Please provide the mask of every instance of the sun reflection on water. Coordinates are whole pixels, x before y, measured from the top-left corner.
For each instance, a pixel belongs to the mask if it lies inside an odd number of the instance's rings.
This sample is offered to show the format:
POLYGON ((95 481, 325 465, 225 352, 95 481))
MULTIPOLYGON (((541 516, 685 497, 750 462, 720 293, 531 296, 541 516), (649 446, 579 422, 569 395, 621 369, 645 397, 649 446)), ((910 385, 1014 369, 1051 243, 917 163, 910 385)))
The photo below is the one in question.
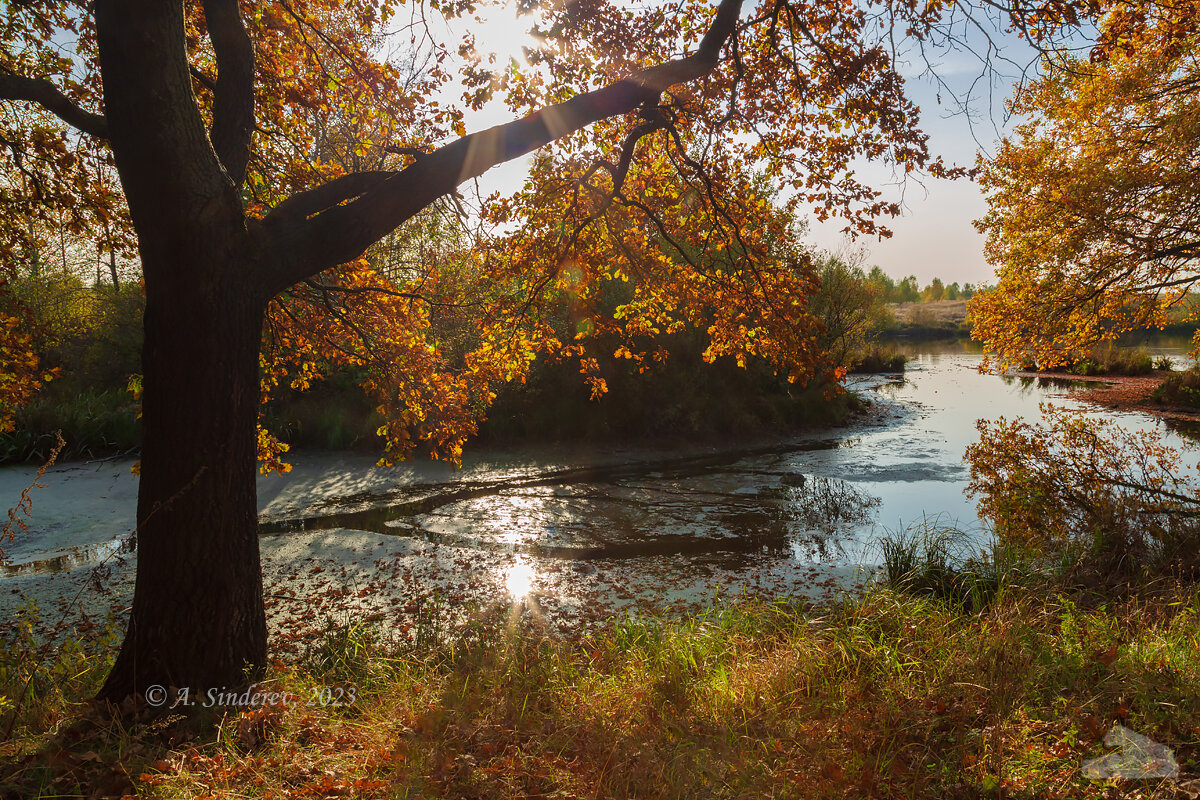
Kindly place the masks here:
POLYGON ((505 581, 506 589, 513 599, 520 599, 526 597, 532 589, 535 571, 530 563, 523 561, 518 561, 509 569, 505 581))

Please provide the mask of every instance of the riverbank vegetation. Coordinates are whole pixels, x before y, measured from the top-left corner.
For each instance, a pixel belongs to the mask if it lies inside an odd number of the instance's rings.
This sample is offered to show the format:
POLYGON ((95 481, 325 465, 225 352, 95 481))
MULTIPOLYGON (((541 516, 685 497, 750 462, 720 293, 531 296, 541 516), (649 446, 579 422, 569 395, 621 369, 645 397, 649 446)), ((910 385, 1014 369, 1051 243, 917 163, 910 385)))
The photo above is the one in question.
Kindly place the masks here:
POLYGON ((1157 403, 1195 407, 1200 407, 1200 370, 1194 369, 1175 373, 1167 377, 1159 388, 1152 395, 1152 400, 1157 403))
POLYGON ((1153 355, 1142 348, 1119 347, 1110 343, 1106 345, 1099 345, 1093 348, 1090 354, 1067 367, 1066 371, 1074 374, 1086 376, 1101 375, 1147 375, 1157 370, 1168 371, 1172 368, 1169 359, 1155 359, 1153 355))
MULTIPOLYGON (((461 625, 425 615, 408 637, 357 620, 331 627, 293 660, 269 650, 256 529, 254 458, 280 470, 287 445, 379 448, 387 460, 424 452, 456 462, 465 441, 723 435, 836 422, 854 403, 838 389, 846 371, 902 367, 885 340, 961 334, 967 322, 1004 364, 1111 374, 1154 369, 1148 355, 1095 355, 1096 343, 1169 320, 1196 282, 1197 9, 1072 6, 1002 14, 1000 27, 1031 38, 1051 56, 1012 109, 1026 121, 981 172, 993 208, 981 225, 1002 278, 995 290, 902 278, 806 250, 797 221, 804 210, 869 235, 901 209, 852 177, 860 158, 887 160, 902 175, 964 176, 930 153, 895 62, 894 32, 934 44, 954 32, 949 6, 890 5, 892 32, 855 4, 745 9, 738 2, 622 11, 576 4, 530 6, 541 42, 499 73, 471 40, 432 42, 425 66, 374 59, 394 27, 391 4, 244 5, 211 2, 141 13, 127 5, 13 4, 0 55, 4 99, 32 114, 5 115, 0 311, 0 458, 43 460, 50 429, 63 428, 67 458, 136 448, 141 400, 148 425, 137 529, 140 551, 131 625, 97 620, 58 641, 38 639, 32 606, 15 615, 0 646, 0 792, 6 797, 763 797, 1191 796, 1191 787, 1090 782, 1079 768, 1118 722, 1168 745, 1188 777, 1200 770, 1200 502, 1169 447, 1078 415, 984 422, 967 459, 995 547, 965 553, 954 533, 932 525, 881 539, 883 578, 864 592, 828 602, 724 600, 699 617, 632 617, 558 637, 530 604, 475 609, 461 625), (524 187, 469 210, 458 184, 538 149, 524 187), (218 708, 147 709, 144 699, 185 686, 238 685, 218 708), (95 282, 68 273, 64 233, 94 235, 95 282), (467 136, 466 115, 505 95, 514 122, 467 136), (1090 59, 1055 53, 1083 15, 1099 27, 1090 59), (142 286, 118 268, 138 240, 154 302, 145 315, 142 286), (52 273, 45 253, 56 223, 63 272, 52 273), (464 75, 464 103, 440 104, 464 75)), ((1189 397, 1199 384, 1191 373, 1171 377, 1162 397, 1189 397)), ((447 23, 475 8, 441 3, 447 23)))
MULTIPOLYGON (((479 429, 480 438, 498 445, 534 440, 713 436, 790 431, 838 423, 860 403, 835 390, 835 382, 825 377, 806 385, 790 384, 761 358, 748 357, 743 369, 729 356, 705 363, 706 336, 695 326, 660 339, 655 357, 640 362, 627 357, 618 336, 595 348, 595 371, 581 376, 579 359, 538 355, 525 381, 502 386, 479 429), (605 396, 597 401, 586 376, 604 381, 605 396)), ((33 351, 53 377, 38 394, 15 412, 13 431, 0 433, 0 462, 42 463, 60 430, 66 442, 61 458, 96 458, 136 452, 140 444, 137 392, 140 382, 142 287, 132 279, 120 284, 87 284, 72 272, 43 271, 14 281, 7 299, 33 316, 33 351)), ((317 361, 273 390, 263 409, 263 427, 290 447, 378 450, 383 445, 376 433, 384 421, 374 401, 363 390, 366 367, 317 361)), ((835 256, 823 256, 815 267, 821 283, 808 308, 822 326, 818 343, 830 369, 841 367, 851 372, 900 371, 905 361, 886 341, 912 326, 898 324, 886 304, 878 267, 868 272, 835 256)), ((445 347, 461 349, 468 311, 442 310, 435 325, 445 347)), ((565 299, 552 315, 564 339, 573 313, 565 299)), ((620 294, 608 299, 611 313, 620 294)))
POLYGON ((1081 361, 1098 342, 1114 340, 1127 333, 1179 322, 1178 311, 1195 323, 1196 241, 1197 182, 1192 178, 1197 152, 1197 47, 1194 24, 1175 14, 1192 15, 1189 10, 1112 11, 1100 25, 1096 44, 1087 56, 1064 52, 1047 57, 1045 74, 1014 99, 1013 111, 1024 119, 991 159, 981 162, 980 183, 988 197, 989 211, 976 225, 986 234, 986 255, 998 271, 998 288, 971 300, 974 335, 1007 366, 1034 363, 1045 370, 1081 361))
POLYGON ((1036 363, 1023 364, 1021 371, 1032 372, 1062 373, 1086 377, 1109 376, 1137 376, 1150 375, 1156 372, 1169 373, 1175 368, 1171 358, 1161 355, 1156 356, 1149 348, 1139 345, 1109 342, 1096 345, 1077 358, 1056 368, 1041 370, 1036 363))
POLYGON ((977 490, 999 538, 994 548, 969 550, 962 534, 935 523, 881 538, 882 581, 863 593, 818 605, 787 597, 768 604, 724 599, 702 616, 620 619, 598 629, 562 637, 525 605, 477 609, 458 627, 427 615, 406 638, 357 620, 333 625, 296 658, 273 660, 258 689, 297 698, 290 704, 162 714, 129 703, 120 716, 89 701, 112 663, 121 628, 99 621, 83 638, 52 646, 19 623, 0 653, 1 792, 14 796, 269 797, 806 797, 1042 797, 1187 796, 1187 785, 1088 781, 1080 764, 1105 754, 1104 735, 1118 723, 1171 747, 1186 779, 1200 767, 1200 593, 1185 555, 1200 551, 1190 507, 1170 494, 1194 498, 1194 490, 1176 479, 1179 458, 1155 440, 1124 435, 1082 419, 988 431, 970 457, 977 490), (348 706, 320 705, 321 690, 347 692, 355 692, 348 706), (1077 473, 1083 455, 1101 459, 1087 475, 1077 473))
POLYGON ((158 710, 133 702, 118 710, 89 701, 111 664, 120 630, 111 623, 95 625, 86 638, 53 644, 36 638, 32 607, 19 615, 0 652, 0 724, 7 730, 0 789, 14 796, 267 797, 802 797, 1188 797, 1188 777, 1200 767, 1200 569, 1194 486, 1179 475, 1179 455, 1152 433, 1135 435, 1085 416, 1047 409, 1048 423, 981 422, 981 441, 968 451, 973 490, 997 537, 989 547, 937 519, 879 538, 880 579, 864 592, 818 603, 788 597, 767 602, 720 598, 706 613, 687 617, 628 617, 563 637, 525 602, 477 609, 451 624, 437 596, 405 636, 359 619, 332 624, 295 657, 275 659, 255 690, 268 704, 158 710), (1118 723, 1170 747, 1185 782, 1091 781, 1080 765, 1105 754, 1104 736, 1118 723))
MULTIPOLYGON (((424 635, 415 645, 358 622, 331 629, 299 662, 273 665, 258 690, 297 697, 291 704, 193 714, 136 712, 120 720, 88 702, 109 667, 113 635, 56 650, 30 681, 20 642, 7 644, 0 658, 4 724, 14 723, 0 770, 0 789, 13 796, 270 797, 765 797, 976 797, 981 796, 1114 797, 1114 786, 1081 777, 1080 761, 1104 754, 1103 735, 1117 722, 1171 746, 1185 774, 1200 764, 1200 708, 1194 687, 1200 682, 1200 598, 1194 586, 1165 580, 1118 599, 1009 569, 974 605, 904 580, 830 606, 724 603, 696 619, 627 619, 568 641, 548 635, 536 619, 517 608, 485 611, 451 635, 424 635), (322 689, 346 700, 346 706, 319 705, 322 689)), ((1169 782, 1154 796, 1173 797, 1169 782)))
POLYGON ((89 284, 69 272, 43 270, 14 279, 0 294, 0 313, 19 313, 27 319, 31 337, 31 349, 49 378, 38 393, 12 411, 12 428, 0 433, 0 462, 44 463, 56 443, 55 431, 61 431, 65 444, 59 456, 62 460, 92 458, 133 451, 140 443, 137 399, 130 390, 130 380, 140 372, 144 294, 137 282, 120 285, 89 284))

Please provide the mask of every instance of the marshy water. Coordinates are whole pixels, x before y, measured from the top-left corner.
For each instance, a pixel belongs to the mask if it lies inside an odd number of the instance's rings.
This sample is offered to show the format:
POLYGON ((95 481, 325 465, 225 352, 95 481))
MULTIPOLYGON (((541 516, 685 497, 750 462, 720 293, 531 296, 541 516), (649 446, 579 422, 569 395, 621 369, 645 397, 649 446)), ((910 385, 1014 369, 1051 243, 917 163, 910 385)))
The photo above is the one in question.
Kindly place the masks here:
MULTIPOLYGON (((823 596, 868 580, 878 557, 874 544, 882 533, 933 518, 958 527, 980 546, 988 539, 968 495, 964 448, 977 439, 976 419, 1038 417, 1041 401, 1076 407, 1068 382, 979 374, 981 355, 968 344, 916 351, 905 375, 871 375, 850 382, 872 402, 872 410, 847 426, 796 438, 674 450, 550 446, 519 451, 468 453, 461 471, 433 462, 378 468, 369 457, 316 453, 295 454, 292 473, 260 477, 261 540, 270 618, 285 633, 339 619, 371 619, 403 631, 433 604, 445 610, 509 600, 565 630, 619 613, 702 607, 718 595, 823 596)), ((33 517, 7 550, 0 601, 8 611, 29 600, 93 614, 127 605, 136 553, 123 552, 120 541, 133 527, 137 484, 128 461, 54 467, 33 494, 33 517)), ((33 468, 0 469, 0 496, 15 500, 37 473, 33 468)), ((1115 414, 1129 427, 1153 427, 1162 423, 1143 414, 1115 414)), ((1179 359, 1179 348, 1156 348, 1179 359)))

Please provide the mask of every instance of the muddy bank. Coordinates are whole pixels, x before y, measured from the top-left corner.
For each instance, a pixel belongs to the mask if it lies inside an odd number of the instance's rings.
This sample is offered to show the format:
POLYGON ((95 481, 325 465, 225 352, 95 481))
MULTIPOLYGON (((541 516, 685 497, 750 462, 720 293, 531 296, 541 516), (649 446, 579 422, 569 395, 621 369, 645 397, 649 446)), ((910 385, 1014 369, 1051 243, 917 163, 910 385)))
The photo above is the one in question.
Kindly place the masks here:
POLYGON ((1112 411, 1141 413, 1164 419, 1191 423, 1200 422, 1200 409, 1189 406, 1161 402, 1151 397, 1170 373, 1164 372, 1132 376, 1113 375, 1095 376, 1082 376, 1064 372, 1014 372, 1009 374, 1014 378, 1044 381, 1059 391, 1051 393, 1060 396, 1065 396, 1112 411))

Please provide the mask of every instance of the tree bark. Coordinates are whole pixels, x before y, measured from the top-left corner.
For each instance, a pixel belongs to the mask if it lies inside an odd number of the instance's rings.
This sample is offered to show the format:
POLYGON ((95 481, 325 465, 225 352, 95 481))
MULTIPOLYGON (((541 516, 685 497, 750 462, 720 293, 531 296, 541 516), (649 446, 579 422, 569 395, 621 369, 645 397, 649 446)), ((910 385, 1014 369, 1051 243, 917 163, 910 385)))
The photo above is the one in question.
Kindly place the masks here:
POLYGON ((122 649, 99 697, 117 701, 155 686, 188 688, 194 697, 208 689, 244 685, 248 669, 262 669, 266 659, 266 631, 257 536, 256 469, 256 419, 259 402, 258 355, 267 293, 259 287, 260 252, 248 230, 238 190, 214 153, 191 89, 181 3, 158 0, 98 0, 95 9, 110 142, 138 237, 146 290, 143 361, 143 438, 137 536, 138 564, 132 612, 122 649))
MULTIPOLYGON (((115 246, 111 246, 109 252, 109 260, 108 264, 115 293, 120 293, 120 283, 116 260, 115 246)), ((99 283, 99 278, 97 282, 99 283)))
MULTIPOLYGON (((256 474, 256 418, 259 402, 258 358, 264 303, 230 279, 201 289, 182 280, 173 287, 147 282, 143 363, 143 442, 138 509, 136 586, 129 626, 119 656, 99 697, 117 701, 155 686, 188 688, 193 698, 212 688, 244 686, 250 673, 265 666, 267 641, 257 531, 256 474)), ((223 256, 227 267, 218 271, 229 277, 253 267, 229 253, 210 252, 192 255, 177 253, 174 266, 186 275, 197 261, 223 256)))
MULTIPOLYGON (((99 697, 119 701, 153 687, 187 689, 193 699, 212 689, 241 687, 266 661, 266 630, 257 535, 256 482, 256 422, 259 400, 258 355, 264 311, 269 297, 294 283, 361 254, 367 247, 460 183, 593 122, 656 102, 662 90, 711 72, 738 22, 742 0, 721 0, 715 20, 696 53, 633 73, 628 79, 583 94, 513 122, 456 140, 398 173, 349 176, 286 202, 249 230, 238 190, 245 175, 253 118, 253 51, 234 0, 206 0, 204 7, 218 68, 210 136, 193 96, 182 3, 159 0, 97 0, 94 7, 105 103, 104 133, 109 138, 138 239, 146 289, 143 364, 143 443, 138 510, 138 565, 133 606, 124 644, 99 697)), ((59 112, 60 99, 39 84, 0 82, 0 97, 19 95, 59 112)))

